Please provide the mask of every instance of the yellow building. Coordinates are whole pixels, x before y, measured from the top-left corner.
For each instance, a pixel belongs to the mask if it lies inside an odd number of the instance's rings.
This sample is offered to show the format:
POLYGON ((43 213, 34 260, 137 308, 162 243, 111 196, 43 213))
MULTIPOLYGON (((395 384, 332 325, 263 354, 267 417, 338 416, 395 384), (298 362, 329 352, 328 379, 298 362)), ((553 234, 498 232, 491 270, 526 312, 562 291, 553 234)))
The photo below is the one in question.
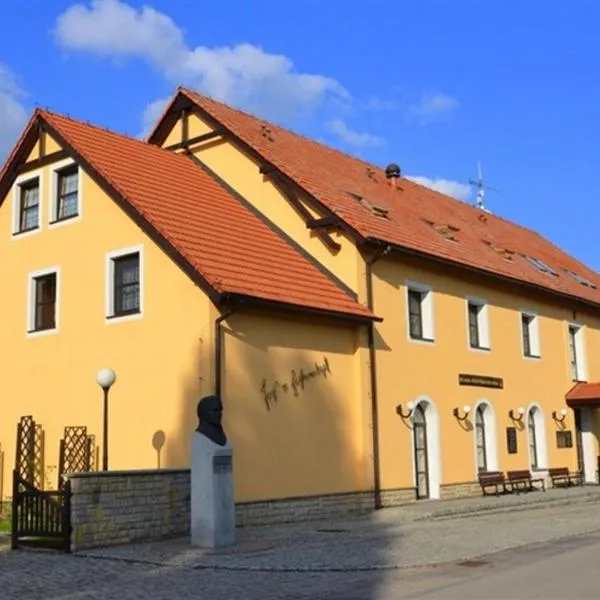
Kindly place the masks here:
POLYGON ((385 171, 185 89, 179 89, 146 143, 44 111, 35 113, 0 175, 0 269, 7 290, 0 301, 4 313, 0 442, 5 451, 4 494, 9 497, 16 423, 22 415, 33 415, 45 432, 45 476, 54 487, 59 441, 65 426, 85 426, 101 440, 103 398, 94 378, 98 368, 113 367, 118 379, 110 393, 110 468, 119 470, 187 466, 198 398, 215 391, 223 396, 225 428, 234 446, 235 489, 237 501, 286 500, 331 497, 382 506, 409 499, 446 497, 475 491, 478 472, 527 468, 544 477, 551 466, 582 470, 588 482, 596 482, 598 420, 594 406, 600 394, 589 381, 600 380, 594 349, 600 344, 600 277, 535 233, 406 180, 394 164, 385 171))
POLYGON ((600 369, 594 361, 600 339, 600 296, 598 275, 536 233, 492 215, 489 211, 443 196, 401 177, 399 166, 392 164, 383 170, 181 87, 149 138, 149 142, 192 157, 200 166, 225 181, 335 274, 384 320, 371 331, 374 349, 366 367, 376 365, 369 391, 372 408, 375 503, 393 500, 400 493, 435 498, 472 490, 479 471, 530 469, 544 478, 549 468, 562 466, 583 471, 587 482, 596 482, 599 421, 594 406, 600 394, 586 381, 600 379, 600 369), (567 406, 566 395, 577 381, 578 396, 571 394, 567 406))

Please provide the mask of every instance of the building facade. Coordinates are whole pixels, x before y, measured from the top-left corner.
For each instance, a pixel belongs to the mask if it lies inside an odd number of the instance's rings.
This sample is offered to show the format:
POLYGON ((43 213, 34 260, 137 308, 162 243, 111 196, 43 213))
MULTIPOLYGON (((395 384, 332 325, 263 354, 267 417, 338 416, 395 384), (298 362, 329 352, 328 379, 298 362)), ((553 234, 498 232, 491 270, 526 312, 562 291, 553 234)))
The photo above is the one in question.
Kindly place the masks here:
POLYGON ((118 373, 110 398, 110 469, 130 469, 187 466, 198 398, 215 391, 223 396, 225 425, 234 447, 235 493, 239 503, 352 494, 380 507, 401 501, 478 493, 477 474, 483 471, 529 469, 543 476, 553 466, 583 471, 586 482, 596 482, 600 424, 595 406, 600 394, 590 382, 600 380, 600 277, 538 235, 477 208, 430 191, 403 178, 394 164, 384 171, 185 89, 179 89, 146 143, 43 111, 36 111, 0 176, 0 271, 8 291, 0 301, 6 317, 1 337, 5 352, 0 371, 4 384, 0 440, 5 453, 4 494, 9 497, 16 422, 24 415, 34 415, 45 431, 44 476, 52 488, 62 428, 83 424, 101 440, 102 397, 94 373, 107 365, 118 373))

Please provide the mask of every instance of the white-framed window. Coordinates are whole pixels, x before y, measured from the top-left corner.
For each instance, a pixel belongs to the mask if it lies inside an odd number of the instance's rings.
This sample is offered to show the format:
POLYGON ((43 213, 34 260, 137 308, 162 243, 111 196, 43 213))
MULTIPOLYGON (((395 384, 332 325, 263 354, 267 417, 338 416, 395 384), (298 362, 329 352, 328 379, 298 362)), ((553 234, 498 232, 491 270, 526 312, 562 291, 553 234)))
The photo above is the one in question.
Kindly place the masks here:
POLYGON ((105 315, 107 322, 111 322, 136 319, 143 315, 144 305, 144 279, 143 246, 139 245, 134 247, 113 251, 106 255, 106 277, 105 288, 106 292, 105 305, 105 315))
POLYGON ((587 376, 584 336, 584 329, 582 325, 571 323, 568 326, 568 342, 570 373, 572 380, 577 381, 587 381, 587 376))
POLYGON ((41 226, 43 190, 43 172, 39 170, 33 172, 24 174, 16 179, 13 188, 13 201, 12 236, 21 236, 30 235, 39 232, 41 226))
POLYGON ((486 350, 490 349, 489 309, 486 301, 481 298, 471 297, 467 297, 467 326, 469 345, 470 349, 486 350))
POLYGON ((497 440, 496 433, 496 422, 494 410, 491 404, 486 400, 481 400, 475 406, 474 414, 475 454, 476 472, 495 471, 498 469, 497 440))
POLYGON ((52 178, 50 212, 50 226, 53 227, 81 219, 82 203, 82 170, 73 159, 67 159, 55 164, 52 168, 52 178))
POLYGON ((540 358, 541 354, 539 328, 539 318, 537 314, 529 311, 520 311, 520 321, 522 344, 522 348, 523 356, 527 358, 540 358))
POLYGON ((530 470, 542 470, 548 467, 547 449, 545 420, 544 415, 539 405, 535 403, 527 409, 527 423, 526 421, 529 462, 530 470))
POLYGON ((57 332, 59 328, 60 267, 50 268, 30 273, 28 277, 28 300, 26 332, 28 336, 35 336, 57 332))
POLYGON ((406 281, 407 295, 407 321, 408 335, 409 339, 413 341, 430 343, 434 341, 434 322, 433 299, 433 292, 431 287, 417 282, 406 281))

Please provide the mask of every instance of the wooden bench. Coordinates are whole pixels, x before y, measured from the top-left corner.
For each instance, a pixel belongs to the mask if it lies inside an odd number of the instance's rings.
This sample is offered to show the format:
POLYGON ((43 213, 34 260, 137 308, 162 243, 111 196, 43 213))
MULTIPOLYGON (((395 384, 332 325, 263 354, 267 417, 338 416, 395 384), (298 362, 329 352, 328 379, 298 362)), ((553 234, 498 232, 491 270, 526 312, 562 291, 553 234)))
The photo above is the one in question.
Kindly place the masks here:
POLYGON ((532 476, 531 472, 527 470, 514 470, 510 471, 507 471, 507 483, 510 483, 512 489, 519 493, 521 490, 526 491, 532 491, 536 489, 535 484, 539 484, 539 486, 545 493, 546 489, 545 484, 545 479, 540 477, 537 478, 532 476))
POLYGON ((583 485, 583 479, 582 474, 578 472, 574 473, 569 471, 567 467, 557 467, 555 468, 549 468, 549 474, 553 487, 569 487, 573 485, 583 485))
POLYGON ((482 490, 482 493, 485 497, 487 488, 493 487, 495 495, 498 496, 501 490, 502 492, 506 492, 506 482, 504 474, 498 471, 490 471, 488 472, 480 472, 478 475, 478 480, 482 490))

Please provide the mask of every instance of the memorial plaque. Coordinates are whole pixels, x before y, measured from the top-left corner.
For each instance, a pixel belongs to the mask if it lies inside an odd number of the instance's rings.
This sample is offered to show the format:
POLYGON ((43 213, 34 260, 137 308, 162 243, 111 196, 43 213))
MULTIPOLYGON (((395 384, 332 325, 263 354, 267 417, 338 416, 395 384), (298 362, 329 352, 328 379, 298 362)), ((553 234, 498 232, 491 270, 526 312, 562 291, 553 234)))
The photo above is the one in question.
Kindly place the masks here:
POLYGON ((232 455, 215 455, 213 458, 213 473, 227 473, 232 471, 232 455))
POLYGON ((557 444, 557 448, 573 448, 572 436, 572 432, 568 430, 564 431, 557 431, 556 434, 557 444))
POLYGON ((517 454, 517 432, 515 427, 507 427, 506 431, 507 445, 507 449, 509 454, 517 454))

